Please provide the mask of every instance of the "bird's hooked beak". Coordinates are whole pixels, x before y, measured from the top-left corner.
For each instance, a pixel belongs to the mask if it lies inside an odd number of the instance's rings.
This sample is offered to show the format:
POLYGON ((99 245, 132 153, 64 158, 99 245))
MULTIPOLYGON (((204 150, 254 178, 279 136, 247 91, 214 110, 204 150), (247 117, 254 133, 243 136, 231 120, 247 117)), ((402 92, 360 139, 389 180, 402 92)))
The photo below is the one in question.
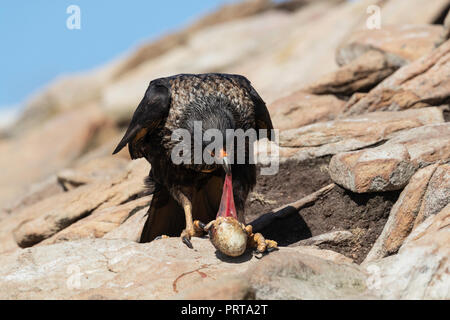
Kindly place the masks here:
POLYGON ((218 156, 217 156, 220 161, 221 159, 222 165, 226 174, 227 175, 231 175, 232 171, 231 169, 231 165, 229 160, 228 155, 224 149, 221 149, 218 156))

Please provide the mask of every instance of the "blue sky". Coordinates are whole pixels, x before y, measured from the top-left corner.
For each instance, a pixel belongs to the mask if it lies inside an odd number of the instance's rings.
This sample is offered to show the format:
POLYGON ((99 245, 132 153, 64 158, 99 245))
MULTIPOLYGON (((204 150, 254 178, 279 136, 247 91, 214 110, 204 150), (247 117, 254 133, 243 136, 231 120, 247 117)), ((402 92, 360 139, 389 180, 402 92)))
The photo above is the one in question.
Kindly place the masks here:
POLYGON ((163 33, 182 27, 202 15, 231 0, 166 0, 162 1, 148 0, 134 0, 118 1, 96 0, 2 0, 0 6, 0 39, 1 43, 0 76, 0 109, 10 108, 21 103, 31 94, 59 75, 93 68, 121 55, 146 40, 154 38, 163 33), (72 4, 79 6, 81 13, 81 30, 69 30, 66 26, 66 21, 70 15, 65 10, 72 4))

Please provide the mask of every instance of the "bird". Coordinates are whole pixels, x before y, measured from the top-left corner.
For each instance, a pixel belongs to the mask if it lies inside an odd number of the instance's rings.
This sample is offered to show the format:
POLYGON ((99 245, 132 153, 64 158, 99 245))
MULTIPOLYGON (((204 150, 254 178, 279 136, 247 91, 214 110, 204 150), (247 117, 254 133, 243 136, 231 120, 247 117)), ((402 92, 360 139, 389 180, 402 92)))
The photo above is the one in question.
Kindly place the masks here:
MULTIPOLYGON (((152 165, 149 174, 145 179, 145 185, 153 197, 147 213, 147 218, 140 236, 140 242, 149 242, 162 236, 179 237, 188 247, 192 249, 191 236, 202 236, 194 221, 206 223, 214 220, 221 204, 223 187, 226 175, 232 176, 232 195, 234 199, 237 218, 240 222, 245 223, 245 203, 249 193, 256 184, 256 165, 249 162, 250 150, 248 140, 239 151, 236 143, 230 147, 234 153, 243 152, 245 160, 242 164, 230 158, 229 142, 236 138, 229 133, 239 129, 244 131, 252 129, 256 131, 257 139, 261 138, 260 132, 267 129, 269 140, 273 140, 273 126, 266 104, 245 76, 234 74, 212 73, 202 74, 179 74, 152 80, 134 113, 124 135, 113 152, 114 155, 127 145, 131 159, 144 158, 152 165), (180 141, 173 138, 173 133, 183 130, 194 136, 196 123, 201 123, 202 133, 212 129, 221 134, 223 147, 217 152, 209 150, 211 156, 216 160, 212 163, 193 161, 182 163, 173 163, 172 156, 180 141)), ((187 157, 194 158, 195 141, 185 143, 192 153, 187 152, 187 157)), ((201 151, 205 151, 212 139, 200 142, 201 151)))

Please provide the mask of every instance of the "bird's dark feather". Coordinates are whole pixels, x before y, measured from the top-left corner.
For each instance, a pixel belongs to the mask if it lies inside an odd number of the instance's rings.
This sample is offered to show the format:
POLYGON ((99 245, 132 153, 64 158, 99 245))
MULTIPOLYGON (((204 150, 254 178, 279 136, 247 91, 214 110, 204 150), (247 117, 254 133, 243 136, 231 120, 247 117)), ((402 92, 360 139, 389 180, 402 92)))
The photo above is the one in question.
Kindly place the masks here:
MULTIPOLYGON (((194 219, 199 219, 206 223, 215 218, 219 205, 225 173, 220 165, 215 164, 183 165, 175 165, 170 159, 171 151, 177 142, 172 140, 171 136, 174 131, 181 128, 191 130, 193 121, 202 121, 204 129, 213 128, 224 131, 228 129, 273 129, 269 113, 264 102, 246 78, 240 75, 220 74, 181 74, 175 76, 153 80, 136 110, 125 134, 113 153, 119 152, 127 143, 132 159, 144 157, 153 165, 147 183, 154 193, 148 219, 141 237, 142 242, 150 241, 159 234, 175 235, 182 230, 185 222, 182 207, 174 199, 174 191, 180 191, 188 196, 192 204, 194 219)), ((237 210, 243 212, 246 198, 256 182, 256 166, 252 164, 232 164, 233 182, 233 192, 237 210)))

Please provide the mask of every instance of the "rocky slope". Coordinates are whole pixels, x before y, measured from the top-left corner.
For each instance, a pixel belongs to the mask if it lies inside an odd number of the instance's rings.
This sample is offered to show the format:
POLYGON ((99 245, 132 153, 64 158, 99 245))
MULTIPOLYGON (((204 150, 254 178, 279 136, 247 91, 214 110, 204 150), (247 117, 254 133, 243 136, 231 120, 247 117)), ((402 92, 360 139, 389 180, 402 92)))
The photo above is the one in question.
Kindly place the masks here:
POLYGON ((208 299, 320 299, 335 298, 374 299, 450 299, 450 122, 450 20, 447 14, 450 3, 442 0, 384 1, 295 1, 279 4, 261 0, 226 6, 180 31, 144 45, 125 56, 95 70, 57 80, 28 102, 26 110, 17 124, 0 142, 4 170, 0 176, 0 298, 7 299, 208 299), (177 239, 164 239, 145 244, 137 244, 151 197, 144 192, 143 179, 151 167, 144 159, 131 161, 126 150, 113 157, 111 152, 148 82, 155 77, 183 72, 217 72, 242 73, 249 78, 268 104, 275 127, 280 129, 278 145, 259 144, 256 153, 263 167, 267 157, 279 154, 281 161, 277 175, 260 177, 247 202, 247 221, 267 237, 278 241, 281 249, 259 259, 248 252, 236 260, 219 255, 207 239, 193 239, 195 250, 189 250, 177 239), (375 2, 381 9, 382 29, 366 29, 366 8, 375 2))

